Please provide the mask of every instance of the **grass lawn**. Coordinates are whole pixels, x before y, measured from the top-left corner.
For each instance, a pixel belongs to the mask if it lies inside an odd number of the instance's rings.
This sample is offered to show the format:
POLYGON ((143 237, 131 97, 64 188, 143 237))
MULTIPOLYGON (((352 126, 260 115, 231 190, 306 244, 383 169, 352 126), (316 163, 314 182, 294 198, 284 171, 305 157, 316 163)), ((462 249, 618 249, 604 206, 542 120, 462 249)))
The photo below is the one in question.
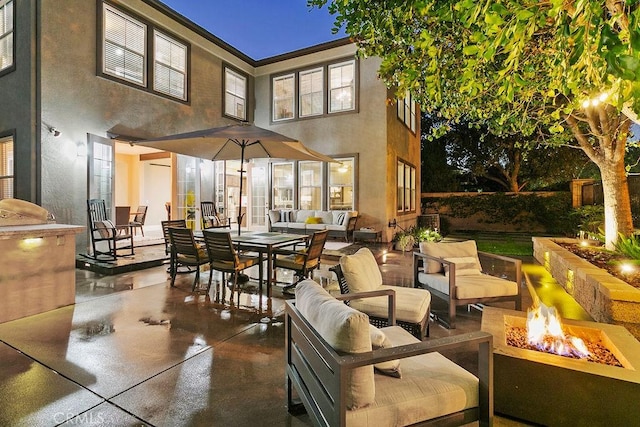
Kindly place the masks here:
POLYGON ((461 240, 466 239, 475 240, 479 251, 508 256, 533 256, 533 248, 530 236, 519 234, 501 233, 497 232, 491 233, 484 233, 480 232, 474 233, 455 233, 450 237, 461 240))
POLYGON ((492 240, 477 240, 478 250, 490 253, 509 256, 533 256, 533 251, 532 242, 528 242, 509 240, 500 241, 492 240))

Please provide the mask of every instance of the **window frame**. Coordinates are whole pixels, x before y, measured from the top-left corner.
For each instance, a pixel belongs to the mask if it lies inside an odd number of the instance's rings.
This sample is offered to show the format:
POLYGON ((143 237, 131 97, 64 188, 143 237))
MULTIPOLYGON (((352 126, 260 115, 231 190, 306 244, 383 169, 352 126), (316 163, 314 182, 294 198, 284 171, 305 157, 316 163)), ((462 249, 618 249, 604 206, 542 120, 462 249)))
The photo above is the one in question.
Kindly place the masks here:
MULTIPOLYGON (((152 28, 151 32, 153 36, 152 40, 153 46, 153 86, 154 92, 161 93, 171 97, 185 101, 187 100, 188 82, 188 53, 189 55, 188 47, 183 43, 177 40, 159 28, 152 28), (182 75, 184 78, 182 86, 183 95, 180 97, 156 88, 156 65, 158 64, 165 67, 182 75), (156 37, 160 36, 173 45, 184 48, 184 71, 179 70, 171 64, 166 64, 158 60, 156 37)), ((169 88, 171 85, 169 82, 169 88)))
MULTIPOLYGON (((149 55, 148 36, 149 26, 145 23, 116 8, 111 4, 104 2, 102 10, 102 26, 101 30, 102 48, 101 52, 102 62, 102 72, 114 78, 128 82, 128 83, 147 88, 149 80, 148 76, 149 70, 147 63, 149 59, 149 55), (115 14, 126 20, 142 27, 144 40, 142 44, 143 48, 142 57, 142 82, 119 75, 114 72, 110 72, 106 67, 106 55, 107 37, 106 30, 107 10, 115 14)), ((126 51, 132 50, 125 46, 117 45, 126 51)), ((136 55, 140 52, 134 52, 136 55)))
POLYGON ((356 110, 356 79, 358 72, 355 59, 351 60, 333 63, 328 65, 327 70, 327 114, 335 114, 348 112, 356 110), (352 84, 348 86, 341 86, 334 89, 343 89, 347 87, 352 88, 352 107, 345 109, 341 109, 333 111, 331 108, 331 91, 335 88, 332 88, 331 83, 330 71, 335 68, 342 67, 346 66, 348 64, 353 64, 353 77, 352 84))
MULTIPOLYGON (((298 91, 297 101, 298 105, 298 117, 302 119, 302 118, 306 118, 320 116, 324 115, 326 103, 325 101, 326 83, 325 72, 323 66, 314 68, 298 71, 298 83, 296 86, 294 82, 294 84, 298 91), (303 114, 302 111, 302 101, 303 93, 301 88, 302 80, 302 75, 311 75, 317 72, 321 72, 321 88, 320 93, 322 97, 321 104, 321 110, 319 113, 303 114)), ((308 93, 313 97, 313 94, 318 92, 313 92, 308 93)), ((313 105, 313 102, 310 103, 313 105)))
POLYGON ((228 64, 224 64, 222 68, 222 83, 223 87, 222 94, 222 112, 223 116, 234 120, 244 121, 248 121, 249 107, 248 103, 249 93, 249 76, 238 69, 228 64), (244 105, 244 117, 235 116, 227 113, 227 72, 233 73, 237 77, 243 78, 245 82, 244 105))
POLYGON ((322 161, 312 161, 298 161, 297 167, 298 183, 297 187, 298 201, 298 205, 300 209, 315 210, 322 210, 325 205, 324 200, 326 191, 325 190, 325 167, 322 161), (306 164, 319 164, 319 173, 320 175, 318 184, 313 184, 305 185, 303 175, 303 166, 306 164), (318 200, 319 204, 318 208, 302 208, 303 196, 303 189, 320 189, 319 195, 320 199, 318 200))
POLYGON ((294 100, 294 116, 285 120, 287 121, 295 121, 326 117, 342 114, 347 114, 358 113, 359 109, 359 96, 360 84, 359 61, 357 58, 350 57, 344 58, 314 64, 300 68, 287 70, 270 75, 270 102, 271 106, 270 117, 270 123, 275 124, 284 121, 284 119, 280 119, 274 120, 274 79, 281 76, 293 74, 295 79, 294 85, 296 96, 294 100), (353 63, 354 67, 353 99, 353 108, 346 110, 342 110, 329 112, 329 68, 347 63, 353 63), (315 72, 314 71, 322 70, 322 113, 310 115, 301 115, 300 88, 302 74, 315 72))
MULTIPOLYGON (((9 131, 11 132, 0 132, 0 146, 7 143, 11 144, 12 157, 11 166, 11 174, 4 175, 0 174, 0 187, 5 180, 11 180, 11 198, 17 197, 16 196, 17 181, 16 176, 16 145, 15 132, 9 131)), ((7 198, 2 196, 2 193, 0 193, 0 199, 7 198)))
POLYGON ((296 114, 295 110, 296 106, 296 98, 297 94, 296 85, 296 77, 295 73, 286 73, 272 76, 271 83, 272 90, 273 90, 271 98, 272 102, 271 108, 272 110, 272 115, 271 119, 273 123, 291 120, 295 119, 296 114), (292 84, 291 105, 290 103, 291 111, 291 117, 286 117, 276 118, 276 81, 287 79, 292 79, 291 84, 292 84))
POLYGON ((296 179, 297 175, 297 167, 296 162, 290 161, 279 161, 277 162, 271 162, 269 166, 271 187, 270 198, 270 205, 272 209, 288 210, 295 209, 297 205, 297 186, 298 184, 296 179), (290 173, 292 183, 291 186, 285 185, 279 185, 275 178, 275 170, 277 167, 286 168, 288 169, 287 173, 290 173), (282 205, 276 206, 276 190, 290 190, 292 199, 291 202, 291 206, 282 207, 282 205))
POLYGON ((165 28, 150 21, 123 6, 114 4, 107 0, 96 0, 97 8, 96 65, 96 75, 100 77, 180 103, 190 105, 191 71, 191 44, 165 28), (127 18, 140 23, 146 26, 145 35, 145 57, 143 62, 145 70, 143 76, 145 83, 140 84, 105 71, 105 7, 113 9, 117 13, 123 15, 127 18), (186 50, 185 67, 185 89, 184 98, 177 97, 155 89, 155 40, 154 35, 156 31, 184 46, 186 50))
POLYGON ((358 203, 358 193, 359 189, 358 184, 358 154, 348 154, 350 155, 331 156, 337 161, 350 161, 352 166, 350 173, 350 185, 342 185, 334 184, 331 180, 331 166, 327 162, 327 186, 326 188, 327 210, 333 210, 356 211, 358 203), (333 209, 331 203, 331 195, 332 187, 351 188, 352 194, 352 204, 350 209, 333 209))
POLYGON ((11 37, 12 48, 11 49, 11 64, 4 68, 0 69, 0 77, 16 70, 16 54, 17 50, 16 45, 16 14, 17 2, 14 0, 0 0, 0 8, 4 8, 10 3, 12 7, 12 12, 11 29, 3 34, 0 34, 0 40, 3 40, 8 37, 11 37))
POLYGON ((397 189, 396 194, 396 211, 400 214, 408 214, 416 212, 417 182, 416 183, 417 173, 416 167, 400 158, 397 159, 396 178, 396 185, 397 189))
POLYGON ((417 131, 417 125, 418 111, 417 104, 409 90, 405 92, 405 97, 401 98, 397 98, 397 116, 400 121, 415 135, 417 131), (407 99, 409 100, 407 103, 407 99))

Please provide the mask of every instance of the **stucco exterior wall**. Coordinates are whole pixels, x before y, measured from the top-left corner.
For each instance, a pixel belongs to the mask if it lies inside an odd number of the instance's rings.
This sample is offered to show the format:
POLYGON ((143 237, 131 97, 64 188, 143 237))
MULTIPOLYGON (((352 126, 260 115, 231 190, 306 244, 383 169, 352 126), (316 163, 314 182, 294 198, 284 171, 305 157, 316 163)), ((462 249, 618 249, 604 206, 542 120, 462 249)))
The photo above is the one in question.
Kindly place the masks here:
MULTIPOLYGON (((87 133, 105 137, 110 132, 142 138, 158 136, 223 125, 232 121, 222 117, 222 83, 223 61, 197 44, 191 44, 189 105, 160 96, 96 75, 96 15, 96 2, 84 0, 56 0, 56 2, 43 2, 43 15, 47 17, 42 24, 42 120, 59 129, 62 134, 56 138, 42 130, 42 205, 55 214, 60 222, 86 225, 87 172, 87 157, 78 157, 76 147, 87 142, 87 133)), ((143 2, 124 2, 136 6, 139 14, 158 19, 160 27, 181 29, 143 2)), ((188 40, 195 37, 183 28, 177 36, 188 40)))
POLYGON ((38 10, 36 0, 14 1, 14 10, 16 17, 16 24, 14 28, 15 55, 14 60, 16 66, 15 70, 0 76, 0 136, 9 133, 14 134, 14 154, 15 192, 14 197, 40 204, 39 179, 39 164, 38 160, 40 122, 36 107, 38 86, 36 70, 37 57, 36 34, 36 26, 38 10))
MULTIPOLYGON (((416 130, 414 134, 397 116, 397 103, 389 103, 387 110, 387 166, 389 173, 391 187, 388 192, 385 206, 388 220, 396 219, 398 225, 404 229, 417 224, 417 217, 420 213, 420 193, 421 185, 420 181, 421 173, 420 116, 416 117, 416 130), (399 159, 416 168, 416 198, 415 202, 416 210, 412 212, 397 212, 397 163, 399 159)), ((395 230, 384 227, 389 241, 393 237, 395 230)), ((395 91, 390 89, 387 95, 389 100, 396 100, 395 91)))
POLYGON ((326 155, 338 155, 357 154, 358 158, 356 208, 360 214, 357 227, 370 226, 379 229, 386 229, 387 213, 385 203, 396 182, 390 178, 385 155, 387 149, 387 130, 386 87, 377 77, 377 72, 380 62, 378 58, 359 59, 359 99, 357 112, 340 114, 270 124, 271 105, 270 85, 271 75, 336 59, 353 57, 356 49, 352 44, 320 55, 299 57, 293 60, 258 68, 256 80, 256 124, 260 126, 268 126, 275 131, 300 140, 309 147, 326 155))

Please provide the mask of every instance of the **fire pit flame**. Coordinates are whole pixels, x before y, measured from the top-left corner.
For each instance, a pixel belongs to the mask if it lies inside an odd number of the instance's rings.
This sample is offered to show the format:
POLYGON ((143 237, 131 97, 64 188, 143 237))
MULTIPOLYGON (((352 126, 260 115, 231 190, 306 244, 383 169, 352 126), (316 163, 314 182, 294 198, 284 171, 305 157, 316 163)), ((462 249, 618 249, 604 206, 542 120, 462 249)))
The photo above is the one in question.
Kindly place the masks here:
POLYGON ((527 319, 527 333, 528 343, 541 351, 553 353, 565 356, 572 356, 582 358, 587 358, 590 354, 583 340, 577 337, 571 336, 566 334, 563 329, 562 324, 555 308, 540 304, 528 310, 527 319))

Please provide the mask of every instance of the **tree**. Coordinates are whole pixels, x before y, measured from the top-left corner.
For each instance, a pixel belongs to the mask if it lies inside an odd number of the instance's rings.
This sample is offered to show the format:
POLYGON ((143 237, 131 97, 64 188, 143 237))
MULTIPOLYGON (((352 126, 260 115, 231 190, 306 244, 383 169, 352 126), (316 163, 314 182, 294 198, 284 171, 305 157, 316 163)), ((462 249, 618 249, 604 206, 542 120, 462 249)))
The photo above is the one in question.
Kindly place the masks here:
POLYGON ((383 2, 367 0, 308 0, 309 5, 320 7, 328 3, 329 11, 336 15, 336 27, 344 27, 357 43, 361 55, 382 58, 379 74, 388 85, 397 87, 400 94, 409 89, 426 111, 438 111, 444 119, 456 121, 463 117, 473 122, 485 124, 494 135, 545 135, 548 129, 554 134, 545 137, 545 143, 570 143, 582 149, 600 169, 605 197, 606 239, 607 247, 612 248, 620 233, 631 234, 632 226, 628 187, 625 172, 624 156, 631 120, 640 110, 640 12, 638 0, 548 0, 486 0, 477 2, 473 0, 387 0, 383 2))
MULTIPOLYGON (((476 127, 464 121, 447 125, 447 131, 443 136, 428 138, 429 129, 442 126, 441 122, 432 119, 430 115, 424 113, 421 127, 423 131, 422 152, 423 164, 437 164, 444 161, 448 168, 457 170, 457 176, 469 176, 477 183, 476 187, 491 191, 501 191, 518 192, 522 190, 533 190, 569 181, 574 178, 585 177, 585 164, 591 163, 583 152, 569 147, 548 146, 538 143, 534 136, 510 135, 501 137, 491 134, 486 127, 476 127)), ((432 187, 439 185, 441 180, 430 178, 431 171, 427 170, 423 174, 423 182, 432 187)), ((589 177, 593 177, 593 172, 588 170, 589 177)), ((448 191, 445 187, 435 191, 448 191)))

